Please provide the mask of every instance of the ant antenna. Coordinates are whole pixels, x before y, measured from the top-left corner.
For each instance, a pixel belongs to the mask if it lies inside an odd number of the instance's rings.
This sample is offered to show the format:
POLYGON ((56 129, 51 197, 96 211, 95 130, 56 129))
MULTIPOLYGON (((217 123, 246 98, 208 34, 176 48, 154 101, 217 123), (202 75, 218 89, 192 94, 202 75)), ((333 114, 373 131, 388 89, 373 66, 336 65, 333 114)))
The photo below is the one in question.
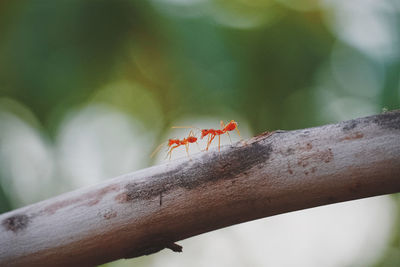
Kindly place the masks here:
POLYGON ((201 129, 197 127, 193 126, 173 126, 170 128, 177 129, 183 129, 181 128, 186 129, 195 129, 197 133, 198 132, 201 132, 201 129))
POLYGON ((162 143, 154 150, 150 156, 150 158, 153 158, 159 151, 162 147, 162 146, 166 144, 168 142, 164 142, 162 143))
POLYGON ((241 140, 243 140, 242 135, 241 137, 240 132, 238 128, 236 126, 236 130, 241 140))

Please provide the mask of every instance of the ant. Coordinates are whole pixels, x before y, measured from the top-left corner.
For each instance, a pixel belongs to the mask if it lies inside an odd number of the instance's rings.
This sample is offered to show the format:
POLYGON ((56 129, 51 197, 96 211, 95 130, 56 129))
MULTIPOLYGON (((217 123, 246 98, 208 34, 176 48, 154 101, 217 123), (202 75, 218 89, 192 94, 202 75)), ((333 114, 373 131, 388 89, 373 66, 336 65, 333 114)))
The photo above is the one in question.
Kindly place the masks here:
POLYGON ((200 129, 196 127, 189 126, 189 127, 184 126, 180 127, 171 127, 174 128, 193 128, 197 129, 201 131, 201 139, 202 139, 206 136, 208 136, 206 150, 207 152, 212 142, 217 135, 218 137, 218 151, 220 151, 220 137, 221 135, 226 133, 228 136, 232 144, 232 141, 229 132, 230 131, 236 130, 237 131, 240 138, 241 138, 240 133, 238 129, 238 123, 233 120, 231 120, 226 126, 223 121, 220 121, 221 129, 217 130, 215 129, 200 129))
POLYGON ((186 149, 187 154, 189 157, 190 159, 189 150, 189 144, 192 143, 197 143, 198 138, 194 136, 194 134, 192 130, 189 133, 188 137, 181 140, 179 139, 169 139, 168 141, 161 144, 156 148, 150 156, 152 158, 161 148, 161 147, 167 143, 168 147, 169 147, 168 150, 167 157, 168 155, 170 160, 171 159, 172 153, 173 150, 178 147, 184 145, 186 149))
POLYGON ((241 138, 240 133, 238 129, 238 123, 233 120, 231 120, 226 126, 223 121, 220 121, 221 128, 220 130, 210 129, 204 129, 202 130, 201 139, 202 139, 206 136, 208 136, 206 151, 208 151, 209 147, 216 136, 218 136, 218 151, 220 151, 220 137, 221 135, 226 133, 228 136, 232 144, 232 141, 229 132, 230 131, 236 130, 237 131, 240 138, 241 138))

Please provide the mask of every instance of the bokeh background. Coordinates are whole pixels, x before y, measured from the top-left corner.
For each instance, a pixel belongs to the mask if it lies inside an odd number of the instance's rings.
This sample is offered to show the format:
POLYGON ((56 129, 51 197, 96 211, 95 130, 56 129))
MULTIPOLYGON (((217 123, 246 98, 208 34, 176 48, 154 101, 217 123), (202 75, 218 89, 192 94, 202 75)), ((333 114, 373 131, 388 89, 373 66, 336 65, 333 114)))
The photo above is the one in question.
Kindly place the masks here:
MULTIPOLYGON (((368 115, 400 107, 400 0, 179 0, 95 0, 91 1, 63 0, 58 1, 38 0, 34 1, 0 1, 0 213, 48 198, 55 195, 155 164, 164 160, 165 150, 161 151, 156 159, 149 159, 150 152, 168 137, 183 137, 186 130, 171 130, 171 125, 192 125, 218 128, 220 120, 236 120, 245 138, 268 130, 305 128, 368 115)), ((140 266, 400 266, 400 201, 399 194, 354 201, 276 216, 219 230, 183 241, 184 253, 178 255, 167 250, 152 256, 118 261, 104 265, 109 267, 140 266)), ((177 149, 174 158, 186 155, 177 149)))

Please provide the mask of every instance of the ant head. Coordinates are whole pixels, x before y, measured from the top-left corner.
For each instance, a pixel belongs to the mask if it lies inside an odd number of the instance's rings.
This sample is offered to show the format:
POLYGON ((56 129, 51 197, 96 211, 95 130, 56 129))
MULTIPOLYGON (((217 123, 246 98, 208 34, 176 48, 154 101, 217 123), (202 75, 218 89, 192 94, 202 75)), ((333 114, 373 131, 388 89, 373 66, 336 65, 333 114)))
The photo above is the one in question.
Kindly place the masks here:
POLYGON ((202 129, 201 132, 201 139, 205 137, 207 134, 208 136, 209 130, 207 129, 202 129))
POLYGON ((189 136, 187 139, 189 143, 193 143, 197 142, 197 140, 198 138, 193 136, 189 136))
POLYGON ((232 131, 236 129, 238 124, 233 120, 232 120, 226 125, 225 129, 228 131, 232 131))
POLYGON ((175 139, 169 139, 168 144, 168 146, 171 146, 177 142, 177 140, 175 139))

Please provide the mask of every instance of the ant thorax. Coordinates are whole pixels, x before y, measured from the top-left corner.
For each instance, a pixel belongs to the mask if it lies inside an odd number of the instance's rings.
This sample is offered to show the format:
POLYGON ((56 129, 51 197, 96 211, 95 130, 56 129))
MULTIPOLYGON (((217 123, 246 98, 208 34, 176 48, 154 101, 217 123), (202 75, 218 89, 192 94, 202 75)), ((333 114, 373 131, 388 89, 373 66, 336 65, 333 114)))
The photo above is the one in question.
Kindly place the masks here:
POLYGON ((196 137, 191 136, 187 138, 187 141, 190 143, 194 143, 198 140, 197 139, 196 137))

